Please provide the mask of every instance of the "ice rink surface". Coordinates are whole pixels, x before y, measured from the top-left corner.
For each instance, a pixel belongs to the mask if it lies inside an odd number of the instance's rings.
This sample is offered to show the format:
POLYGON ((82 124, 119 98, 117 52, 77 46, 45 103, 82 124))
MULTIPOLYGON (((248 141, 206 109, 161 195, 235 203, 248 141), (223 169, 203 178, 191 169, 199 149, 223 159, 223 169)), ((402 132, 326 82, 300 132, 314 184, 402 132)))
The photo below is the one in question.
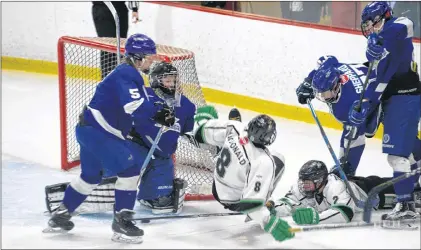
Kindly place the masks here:
MULTIPOLYGON (((410 231, 389 230, 371 227, 297 233, 295 238, 281 243, 273 240, 271 236, 265 233, 254 222, 244 223, 244 216, 234 216, 153 221, 149 224, 142 224, 141 228, 145 231, 144 242, 139 245, 122 244, 111 241, 111 214, 74 217, 75 227, 70 233, 63 235, 46 235, 41 232, 47 222, 44 189, 46 185, 70 181, 79 173, 77 169, 68 172, 60 171, 59 105, 57 76, 52 76, 12 71, 2 71, 2 233, 2 248, 165 248, 288 248, 309 248, 313 249, 328 248, 383 248, 420 249, 420 230, 410 231)), ((317 159, 325 161, 328 167, 333 166, 333 162, 316 125, 276 118, 278 136, 271 148, 275 148, 284 154, 286 161, 286 170, 278 188, 274 193, 274 197, 281 197, 297 179, 300 166, 308 160, 317 159)), ((371 139, 367 144, 357 175, 365 176, 369 175, 392 176, 392 171, 381 151, 381 140, 371 139)), ((183 213, 227 212, 216 201, 208 202, 188 202, 184 208, 183 213)), ((339 148, 340 131, 325 129, 335 150, 339 148)), ((231 107, 216 105, 221 117, 226 117, 231 107)), ((241 110, 244 122, 249 120, 258 113, 241 110)), ((362 215, 357 214, 355 219, 360 220, 362 215)), ((380 215, 375 213, 374 219, 380 215)))

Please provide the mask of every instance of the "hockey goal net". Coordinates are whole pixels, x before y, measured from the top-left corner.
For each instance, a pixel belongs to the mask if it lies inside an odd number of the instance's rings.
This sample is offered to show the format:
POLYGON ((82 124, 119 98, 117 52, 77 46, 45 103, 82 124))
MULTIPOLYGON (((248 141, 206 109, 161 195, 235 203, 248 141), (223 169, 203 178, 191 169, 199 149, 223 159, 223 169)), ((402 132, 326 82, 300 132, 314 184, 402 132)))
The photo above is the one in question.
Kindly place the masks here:
MULTIPOLYGON (((79 147, 75 135, 75 127, 78 122, 78 117, 84 106, 88 104, 94 93, 97 85, 105 74, 114 69, 117 64, 116 54, 117 49, 116 38, 102 38, 70 37, 66 36, 60 38, 58 44, 58 62, 61 133, 61 162, 63 170, 68 170, 79 165, 79 147)), ((197 148, 180 136, 176 153, 173 157, 175 164, 175 176, 186 180, 188 184, 186 200, 206 200, 213 199, 211 188, 213 178, 214 160, 210 151, 197 148)), ((180 91, 195 104, 199 107, 206 104, 196 71, 194 54, 187 50, 164 45, 157 45, 157 53, 162 60, 170 61, 178 68, 180 81, 180 91)), ((121 39, 121 54, 124 54, 125 39, 121 39)))

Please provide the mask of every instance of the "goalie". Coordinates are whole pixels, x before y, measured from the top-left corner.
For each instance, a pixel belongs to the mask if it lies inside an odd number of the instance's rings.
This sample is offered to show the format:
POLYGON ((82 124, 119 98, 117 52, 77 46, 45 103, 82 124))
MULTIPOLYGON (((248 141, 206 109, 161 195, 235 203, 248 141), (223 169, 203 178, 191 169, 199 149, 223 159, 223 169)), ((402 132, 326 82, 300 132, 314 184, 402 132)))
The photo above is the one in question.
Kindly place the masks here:
POLYGON ((259 223, 264 230, 269 233, 278 241, 283 241, 294 237, 293 233, 289 232, 290 226, 275 213, 270 213, 266 206, 267 202, 282 176, 284 171, 284 157, 277 152, 270 152, 267 147, 275 141, 276 135, 276 125, 274 120, 266 115, 258 115, 247 124, 242 124, 238 110, 234 109, 230 112, 230 120, 217 119, 218 115, 214 107, 210 106, 198 107, 195 119, 195 139, 201 144, 213 145, 221 148, 215 168, 212 192, 216 200, 227 209, 247 214, 251 219, 259 223), (238 113, 238 119, 234 118, 233 112, 238 113))

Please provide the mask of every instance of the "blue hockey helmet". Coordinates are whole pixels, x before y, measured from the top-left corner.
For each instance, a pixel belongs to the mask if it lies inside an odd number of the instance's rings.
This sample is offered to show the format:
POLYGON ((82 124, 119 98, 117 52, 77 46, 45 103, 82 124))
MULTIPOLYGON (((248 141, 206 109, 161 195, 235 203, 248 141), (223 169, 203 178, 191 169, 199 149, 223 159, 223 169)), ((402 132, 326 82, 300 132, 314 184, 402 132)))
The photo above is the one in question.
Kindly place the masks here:
POLYGON ((149 37, 143 34, 138 33, 130 36, 127 40, 125 46, 125 55, 131 57, 132 57, 137 60, 142 60, 145 56, 150 55, 152 55, 156 54, 156 45, 154 41, 149 37))
POLYGON ((333 103, 337 101, 339 97, 340 91, 340 79, 341 73, 336 67, 331 65, 326 65, 328 66, 323 66, 318 69, 315 73, 313 77, 312 84, 313 89, 315 90, 316 96, 318 99, 324 102, 333 103))
POLYGON ((378 33, 382 30, 385 20, 392 18, 392 9, 387 2, 381 1, 379 2, 373 2, 369 4, 363 9, 361 17, 361 30, 364 36, 367 37, 374 32, 378 33))

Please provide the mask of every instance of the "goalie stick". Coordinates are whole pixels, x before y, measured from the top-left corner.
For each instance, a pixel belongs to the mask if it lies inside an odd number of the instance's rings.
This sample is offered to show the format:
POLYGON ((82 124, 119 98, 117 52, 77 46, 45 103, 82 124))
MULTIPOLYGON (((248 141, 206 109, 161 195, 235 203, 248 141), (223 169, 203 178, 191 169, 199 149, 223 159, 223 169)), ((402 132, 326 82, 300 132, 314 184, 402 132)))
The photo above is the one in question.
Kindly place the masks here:
POLYGON ((371 189, 369 193, 368 192, 368 197, 365 203, 364 208, 363 215, 363 219, 366 223, 370 223, 371 219, 372 210, 370 207, 371 201, 376 198, 378 194, 389 186, 415 175, 421 172, 421 167, 418 168, 410 172, 404 174, 400 176, 378 185, 371 189))
POLYGON ((233 212, 229 213, 211 213, 201 214, 181 215, 166 216, 154 217, 135 218, 132 220, 141 221, 141 223, 148 223, 153 220, 173 219, 193 218, 211 217, 224 216, 240 215, 244 215, 246 214, 236 212, 233 212))

